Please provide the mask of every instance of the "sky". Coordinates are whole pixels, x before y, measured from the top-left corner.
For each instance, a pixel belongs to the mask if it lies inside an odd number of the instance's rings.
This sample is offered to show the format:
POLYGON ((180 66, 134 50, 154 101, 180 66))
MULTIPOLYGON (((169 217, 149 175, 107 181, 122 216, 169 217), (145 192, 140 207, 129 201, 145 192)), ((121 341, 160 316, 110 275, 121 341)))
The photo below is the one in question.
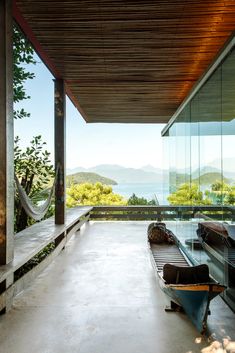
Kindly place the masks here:
MULTIPOLYGON (((68 98, 66 104, 66 167, 69 168, 83 167, 87 168, 101 164, 117 164, 126 167, 138 168, 150 164, 159 168, 163 168, 163 140, 161 137, 161 131, 165 125, 159 124, 87 124, 68 98)), ((36 76, 33 80, 28 80, 25 86, 27 94, 31 96, 31 98, 22 102, 20 106, 14 108, 24 107, 27 112, 31 113, 31 117, 20 120, 15 120, 15 126, 14 124, 15 136, 20 136, 22 148, 28 146, 30 141, 33 136, 42 135, 43 141, 47 142, 47 149, 52 155, 53 161, 54 149, 54 86, 53 77, 43 63, 36 56, 37 64, 29 66, 30 71, 34 72, 36 76)))

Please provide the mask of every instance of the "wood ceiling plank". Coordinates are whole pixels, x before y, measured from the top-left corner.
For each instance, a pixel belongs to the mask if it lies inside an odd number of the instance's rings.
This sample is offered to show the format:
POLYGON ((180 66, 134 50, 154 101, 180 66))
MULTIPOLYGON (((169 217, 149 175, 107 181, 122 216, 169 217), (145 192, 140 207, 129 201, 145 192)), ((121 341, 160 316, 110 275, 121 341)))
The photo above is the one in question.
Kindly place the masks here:
POLYGON ((18 8, 40 44, 42 50, 49 58, 48 62, 53 64, 60 76, 66 80, 67 91, 87 122, 154 122, 163 123, 167 122, 231 34, 235 27, 235 1, 229 0, 147 0, 71 0, 67 1, 57 0, 41 0, 33 2, 29 0, 15 0, 18 8))

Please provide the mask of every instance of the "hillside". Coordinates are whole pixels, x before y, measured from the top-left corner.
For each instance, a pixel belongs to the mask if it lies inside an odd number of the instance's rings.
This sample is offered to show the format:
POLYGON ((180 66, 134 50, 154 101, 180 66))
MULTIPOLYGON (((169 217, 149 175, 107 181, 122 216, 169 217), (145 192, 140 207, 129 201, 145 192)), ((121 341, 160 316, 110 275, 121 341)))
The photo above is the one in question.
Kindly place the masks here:
POLYGON ((103 184, 110 185, 117 185, 117 182, 109 178, 104 177, 96 173, 88 172, 79 172, 67 176, 66 179, 68 187, 73 183, 76 184, 86 183, 86 182, 94 184, 94 183, 99 182, 103 184))
POLYGON ((153 172, 159 174, 161 174, 163 171, 163 169, 155 167, 149 164, 148 165, 142 166, 140 169, 146 172, 153 172))
MULTIPOLYGON (((201 185, 210 185, 216 181, 220 180, 221 182, 222 178, 222 177, 220 173, 216 172, 210 172, 202 175, 199 180, 199 178, 196 178, 191 181, 194 183, 198 183, 200 182, 201 185)), ((223 181, 228 184, 231 183, 231 180, 227 178, 223 177, 223 181)))
MULTIPOLYGON (((77 172, 81 172, 96 173, 110 179, 115 180, 118 184, 131 183, 144 183, 142 184, 151 183, 157 183, 162 182, 163 178, 161 169, 156 171, 158 172, 150 171, 150 166, 147 166, 149 171, 145 170, 136 168, 127 168, 122 166, 116 165, 109 165, 103 164, 105 165, 100 165, 90 168, 84 169, 79 167, 73 170, 67 170, 68 174, 77 172)), ((151 169, 154 170, 154 168, 151 169)))
POLYGON ((177 185, 180 185, 185 183, 189 183, 190 181, 190 175, 188 174, 175 173, 171 173, 170 176, 170 180, 172 180, 174 184, 175 181, 177 185))

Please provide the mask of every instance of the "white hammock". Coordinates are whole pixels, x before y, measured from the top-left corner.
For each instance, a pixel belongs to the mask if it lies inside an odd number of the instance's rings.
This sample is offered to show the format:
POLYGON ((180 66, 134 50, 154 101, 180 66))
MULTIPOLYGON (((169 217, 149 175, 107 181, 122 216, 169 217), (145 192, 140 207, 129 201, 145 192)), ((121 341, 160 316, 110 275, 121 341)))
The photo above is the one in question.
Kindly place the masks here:
POLYGON ((27 195, 25 190, 20 183, 16 175, 15 176, 15 181, 21 204, 28 216, 29 216, 35 220, 39 221, 40 220, 44 217, 49 208, 53 194, 55 188, 55 184, 57 177, 58 167, 57 169, 53 185, 50 191, 49 195, 47 199, 43 204, 39 206, 35 205, 28 195, 27 195))

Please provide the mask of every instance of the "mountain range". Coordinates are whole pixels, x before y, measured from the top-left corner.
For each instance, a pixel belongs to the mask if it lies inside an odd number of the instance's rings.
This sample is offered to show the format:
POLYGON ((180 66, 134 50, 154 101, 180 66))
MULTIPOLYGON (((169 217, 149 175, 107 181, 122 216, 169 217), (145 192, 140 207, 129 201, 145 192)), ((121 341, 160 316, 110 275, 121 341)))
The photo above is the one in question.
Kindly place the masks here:
POLYGON ((80 172, 92 173, 96 173, 104 177, 109 178, 115 180, 118 184, 131 183, 144 183, 142 184, 151 183, 158 183, 162 182, 163 178, 163 172, 160 168, 156 168, 152 166, 148 165, 141 168, 128 168, 117 165, 112 165, 104 164, 93 167, 89 168, 78 167, 73 169, 67 169, 67 175, 74 174, 80 172))
MULTIPOLYGON (((168 171, 160 168, 155 167, 151 165, 146 165, 140 168, 129 168, 118 165, 112 164, 103 164, 88 168, 79 167, 72 169, 67 169, 67 175, 75 174, 79 172, 90 173, 96 173, 103 177, 109 178, 117 182, 118 184, 141 183, 145 184, 150 183, 163 183, 166 179, 167 181, 168 171)), ((193 168, 192 179, 197 179, 200 172, 201 178, 204 174, 208 175, 206 176, 205 181, 210 179, 214 181, 214 178, 221 173, 220 169, 216 166, 220 166, 219 161, 215 160, 200 168, 193 168)), ((223 176, 231 181, 235 181, 235 160, 230 158, 225 158, 223 161, 223 176)), ((182 178, 185 179, 184 170, 177 170, 177 176, 182 174, 182 178)))

